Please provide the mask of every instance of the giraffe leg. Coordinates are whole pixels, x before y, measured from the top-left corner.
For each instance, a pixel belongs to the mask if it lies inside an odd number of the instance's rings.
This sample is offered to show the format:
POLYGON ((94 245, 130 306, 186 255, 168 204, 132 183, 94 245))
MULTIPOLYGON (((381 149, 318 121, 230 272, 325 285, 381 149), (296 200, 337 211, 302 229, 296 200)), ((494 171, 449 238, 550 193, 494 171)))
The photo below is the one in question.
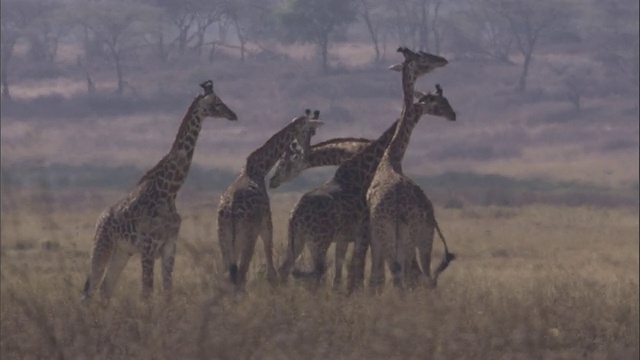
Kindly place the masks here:
POLYGON ((334 290, 338 289, 342 282, 342 270, 344 261, 346 256, 346 252, 348 247, 349 242, 339 239, 337 239, 335 247, 335 271, 333 285, 334 290))
POLYGON ((98 221, 90 261, 90 271, 84 285, 82 300, 83 302, 89 300, 93 294, 100 286, 107 266, 115 249, 115 241, 108 233, 107 225, 109 220, 107 217, 103 217, 98 221))
POLYGON ((172 288, 172 275, 175 261, 176 245, 181 224, 181 217, 176 212, 173 217, 173 224, 167 229, 165 243, 162 248, 161 258, 162 268, 162 280, 163 290, 166 296, 170 295, 172 288))
POLYGON ((273 261, 273 227, 272 220, 270 214, 269 214, 263 223, 260 236, 263 242, 264 250, 267 266, 267 278, 271 285, 275 285, 277 281, 277 277, 276 272, 273 261))
MULTIPOLYGON (((153 291, 154 273, 154 268, 155 258, 151 251, 147 249, 144 249, 141 254, 142 280, 142 298, 147 300, 153 291)), ((150 239, 144 241, 152 241, 150 239)))
POLYGON ((300 234, 297 230, 296 232, 290 222, 289 228, 289 232, 287 249, 285 258, 278 270, 280 279, 280 281, 285 282, 287 279, 296 260, 302 252, 304 248, 305 242, 305 235, 300 234))
POLYGON ((379 293, 384 285, 385 277, 384 267, 386 256, 391 252, 395 253, 394 248, 388 246, 392 243, 395 244, 395 226, 391 226, 391 224, 382 220, 376 220, 374 217, 371 223, 371 253, 372 257, 371 274, 369 282, 370 286, 374 292, 379 293))
POLYGON ((103 281, 100 288, 101 297, 105 300, 107 300, 112 296, 115 285, 122 271, 126 265, 131 256, 128 252, 116 249, 112 255, 103 281))
MULTIPOLYGON (((405 276, 407 287, 411 289, 415 288, 420 282, 423 273, 419 266, 415 250, 415 246, 411 245, 408 250, 407 257, 408 262, 405 268, 405 276)), ((420 226, 411 226, 410 232, 408 240, 414 244, 418 241, 415 240, 422 238, 426 229, 422 226, 423 221, 419 221, 420 226)))
POLYGON ((412 252, 410 262, 405 270, 405 274, 407 285, 411 289, 415 288, 417 284, 419 284, 421 278, 423 273, 419 266, 418 259, 415 253, 416 252, 412 252))
POLYGON ((162 251, 162 258, 161 262, 162 266, 162 280, 163 290, 168 297, 172 290, 172 276, 175 260, 176 246, 175 242, 171 242, 164 245, 162 251))
POLYGON ((384 258, 382 252, 382 248, 381 244, 377 243, 376 241, 372 241, 371 246, 371 272, 369 280, 369 286, 374 293, 379 293, 382 289, 385 280, 384 265, 384 258))
POLYGON ((331 238, 320 238, 312 243, 315 246, 311 246, 311 257, 313 264, 313 270, 312 274, 315 281, 315 285, 318 286, 322 279, 326 270, 326 255, 331 242, 331 238))
POLYGON ((242 288, 246 283, 247 278, 246 278, 250 263, 254 253, 254 250, 258 235, 256 231, 251 231, 254 229, 246 229, 249 231, 244 231, 240 234, 238 234, 240 239, 245 239, 241 242, 242 246, 242 250, 240 254, 240 259, 238 267, 238 281, 237 285, 242 288))
POLYGON ((401 222, 396 225, 397 229, 393 237, 387 238, 391 241, 386 242, 387 248, 385 252, 388 266, 393 278, 393 285, 402 293, 404 290, 404 275, 407 263, 408 256, 412 247, 408 245, 410 242, 408 224, 401 222))
POLYGON ((366 255, 369 248, 371 237, 371 232, 368 221, 368 218, 360 227, 355 238, 354 244, 354 248, 351 261, 348 268, 348 275, 347 290, 349 294, 363 287, 366 255))
POLYGON ((233 284, 237 284, 237 258, 235 255, 233 230, 232 227, 232 223, 228 217, 227 218, 223 212, 219 212, 218 217, 218 240, 222 257, 222 260, 225 267, 225 271, 229 271, 229 279, 233 284))
POLYGON ((431 257, 434 235, 434 229, 432 226, 429 230, 425 227, 421 237, 418 242, 418 248, 420 255, 420 259, 423 271, 425 278, 425 283, 427 287, 431 288, 435 288, 436 282, 431 275, 431 257))

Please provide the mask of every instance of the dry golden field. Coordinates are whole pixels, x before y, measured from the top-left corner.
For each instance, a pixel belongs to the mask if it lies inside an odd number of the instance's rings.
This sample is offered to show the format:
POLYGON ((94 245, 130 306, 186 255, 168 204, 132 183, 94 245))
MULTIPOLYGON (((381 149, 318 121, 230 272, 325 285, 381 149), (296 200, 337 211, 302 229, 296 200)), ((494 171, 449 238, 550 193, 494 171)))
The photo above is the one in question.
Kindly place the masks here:
MULTIPOLYGON (((638 209, 550 206, 437 208, 437 216, 451 248, 459 257, 441 277, 437 291, 418 289, 400 299, 389 282, 382 295, 374 297, 365 292, 348 297, 342 292, 333 293, 328 285, 314 295, 294 280, 273 290, 263 277, 264 259, 259 241, 245 295, 231 295, 222 276, 218 247, 215 236, 215 208, 218 199, 210 194, 185 194, 179 204, 183 219, 174 278, 175 295, 170 303, 163 302, 156 270, 156 294, 148 304, 139 299, 140 281, 139 258, 133 258, 120 279, 113 300, 105 307, 97 303, 84 307, 78 302, 86 273, 94 223, 100 211, 121 196, 120 192, 97 192, 73 202, 64 201, 64 193, 3 192, 1 260, 1 359, 115 359, 126 358, 149 359, 283 359, 358 358, 390 359, 637 359, 639 354, 638 301, 638 209)), ((275 229, 275 252, 278 263, 285 249, 285 228, 288 211, 299 194, 272 195, 275 229)), ((435 243, 435 258, 441 255, 441 243, 435 243)), ((304 257, 298 266, 306 266, 304 257)))

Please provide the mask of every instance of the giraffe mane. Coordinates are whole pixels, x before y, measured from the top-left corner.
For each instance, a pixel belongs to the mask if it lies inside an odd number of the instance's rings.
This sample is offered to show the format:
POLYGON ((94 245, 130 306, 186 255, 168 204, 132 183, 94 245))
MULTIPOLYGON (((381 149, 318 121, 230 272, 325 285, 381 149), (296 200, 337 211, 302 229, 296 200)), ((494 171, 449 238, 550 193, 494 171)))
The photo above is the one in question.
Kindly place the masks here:
MULTIPOLYGON (((206 96, 202 94, 198 94, 192 101, 188 107, 182 120, 179 129, 178 134, 182 128, 188 123, 190 117, 189 116, 194 110, 199 100, 206 96)), ((143 175, 140 179, 136 185, 139 185, 150 178, 153 173, 157 171, 168 157, 171 155, 171 151, 165 155, 160 161, 143 175)), ((171 150, 173 150, 175 145, 175 141, 174 143, 171 150)))

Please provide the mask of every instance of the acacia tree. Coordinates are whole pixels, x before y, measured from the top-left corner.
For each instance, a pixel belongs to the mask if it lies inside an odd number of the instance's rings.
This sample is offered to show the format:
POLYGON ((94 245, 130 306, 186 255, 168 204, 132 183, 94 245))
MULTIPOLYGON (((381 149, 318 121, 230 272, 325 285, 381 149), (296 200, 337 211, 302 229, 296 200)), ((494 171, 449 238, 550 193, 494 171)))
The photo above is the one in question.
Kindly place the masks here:
POLYGON ((365 24, 373 45, 375 53, 375 61, 377 62, 381 60, 380 40, 380 32, 381 22, 379 21, 382 11, 382 6, 380 2, 376 0, 358 0, 358 15, 361 17, 365 24))
POLYGON ((539 42, 540 38, 554 30, 558 26, 569 19, 568 2, 563 0, 543 1, 515 0, 480 0, 487 9, 489 9, 506 20, 509 25, 510 31, 515 41, 518 52, 522 55, 524 59, 522 69, 517 88, 518 93, 526 91, 526 83, 534 52, 539 42))
POLYGON ((640 71, 639 45, 640 41, 638 13, 640 7, 638 0, 611 0, 604 2, 592 0, 585 8, 584 22, 580 25, 580 33, 596 59, 600 61, 603 67, 608 70, 609 85, 624 91, 632 90, 637 100, 639 87, 640 71))
POLYGON ((179 55, 183 55, 186 49, 190 38, 189 34, 196 20, 196 1, 192 0, 156 0, 157 5, 163 10, 176 29, 178 34, 175 39, 171 43, 173 44, 177 42, 179 55))
POLYGON ((28 35, 32 31, 30 27, 35 21, 43 16, 46 12, 51 10, 48 2, 44 2, 37 0, 1 0, 2 11, 0 13, 1 23, 0 40, 0 81, 2 89, 2 98, 5 100, 11 100, 9 82, 10 64, 14 54, 14 48, 19 39, 28 35))
POLYGON ((40 0, 38 7, 39 14, 29 25, 25 32, 25 36, 29 44, 29 55, 32 60, 53 63, 57 52, 60 39, 70 31, 71 27, 65 23, 60 15, 60 11, 67 5, 59 1, 45 0, 40 0))
POLYGON ((107 61, 113 66, 117 80, 117 94, 122 95, 126 86, 125 75, 125 63, 129 55, 143 43, 143 38, 149 31, 149 27, 158 15, 157 9, 147 5, 136 3, 114 2, 99 2, 95 3, 84 3, 74 7, 68 14, 73 17, 74 21, 91 31, 96 41, 103 49, 107 57, 107 61))
POLYGON ((331 37, 340 27, 345 26, 353 22, 356 17, 356 3, 352 0, 288 0, 284 7, 279 10, 278 17, 284 31, 284 37, 286 41, 306 43, 311 43, 316 45, 321 57, 323 73, 328 73, 328 49, 331 37))

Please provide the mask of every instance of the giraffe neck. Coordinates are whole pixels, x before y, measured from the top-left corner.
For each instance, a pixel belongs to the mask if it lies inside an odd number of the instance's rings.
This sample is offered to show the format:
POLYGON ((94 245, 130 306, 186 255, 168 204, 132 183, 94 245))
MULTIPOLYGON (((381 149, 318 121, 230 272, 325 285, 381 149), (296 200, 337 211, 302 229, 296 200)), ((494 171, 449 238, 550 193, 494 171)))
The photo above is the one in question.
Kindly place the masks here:
POLYGON ((276 163, 286 149, 291 145, 300 126, 299 121, 295 120, 286 126, 271 137, 260 147, 251 153, 248 157, 243 171, 248 175, 257 179, 263 179, 276 163))
POLYGON ((196 105, 201 97, 199 95, 191 104, 181 123, 170 151, 167 155, 142 177, 138 184, 147 181, 155 181, 157 189, 169 196, 175 196, 182 186, 188 174, 194 154, 196 144, 202 125, 202 117, 196 112, 196 105))
POLYGON ((371 143, 361 151, 342 163, 338 168, 332 180, 339 183, 343 186, 360 192, 364 194, 368 188, 372 180, 379 163, 395 132, 398 121, 397 119, 380 137, 371 143))
POLYGON ((421 112, 415 107, 413 102, 415 87, 416 77, 411 71, 410 66, 403 64, 402 71, 403 105, 402 113, 394 135, 389 144, 382 158, 381 163, 389 165, 398 173, 402 173, 402 162, 408 146, 411 134, 421 116, 421 112))
POLYGON ((364 149, 373 142, 372 140, 360 138, 336 138, 312 145, 306 159, 306 168, 311 168, 325 166, 332 166, 339 165, 364 149))

